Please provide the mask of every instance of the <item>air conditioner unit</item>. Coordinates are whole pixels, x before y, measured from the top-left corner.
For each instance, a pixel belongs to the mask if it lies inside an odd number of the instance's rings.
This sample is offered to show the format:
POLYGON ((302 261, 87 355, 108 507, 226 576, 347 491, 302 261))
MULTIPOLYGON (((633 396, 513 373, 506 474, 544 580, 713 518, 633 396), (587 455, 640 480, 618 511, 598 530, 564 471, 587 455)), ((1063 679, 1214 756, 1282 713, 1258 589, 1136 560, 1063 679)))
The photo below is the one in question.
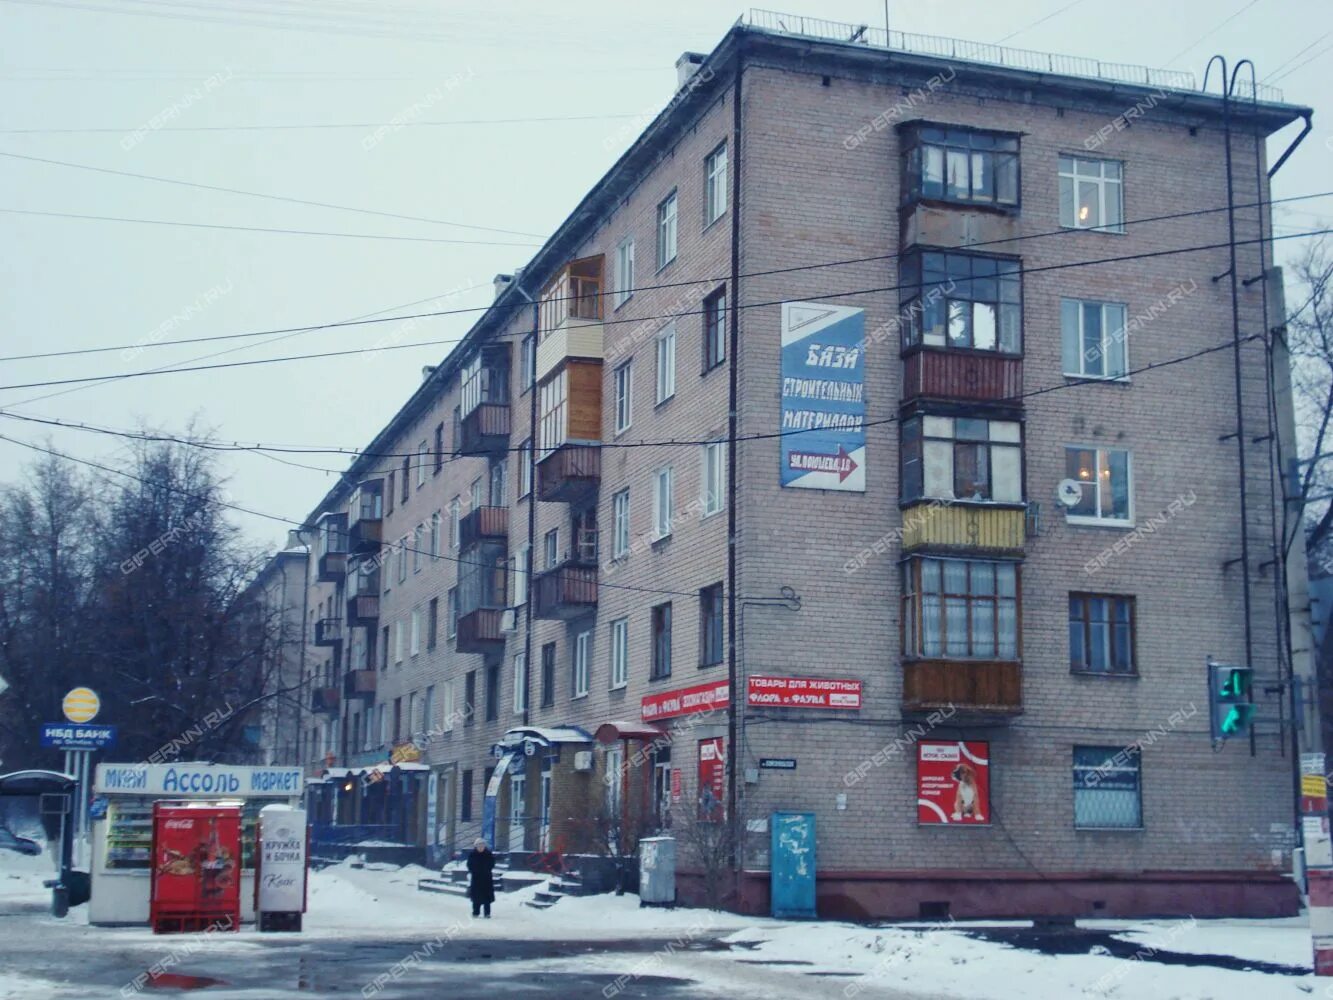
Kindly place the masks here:
POLYGON ((577 751, 574 755, 574 770, 584 772, 593 770, 593 756, 592 751, 577 751))
POLYGON ((500 632, 510 634, 517 632, 517 618, 516 609, 512 608, 507 608, 502 611, 500 621, 500 632))

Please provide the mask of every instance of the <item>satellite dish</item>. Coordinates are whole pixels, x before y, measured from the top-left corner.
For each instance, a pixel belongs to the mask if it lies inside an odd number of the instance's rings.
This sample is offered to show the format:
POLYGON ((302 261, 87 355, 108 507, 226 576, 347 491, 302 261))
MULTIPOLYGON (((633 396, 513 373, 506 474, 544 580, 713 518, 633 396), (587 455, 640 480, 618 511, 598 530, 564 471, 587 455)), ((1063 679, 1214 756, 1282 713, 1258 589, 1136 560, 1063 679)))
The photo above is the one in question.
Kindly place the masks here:
POLYGON ((1081 482, 1071 478, 1067 478, 1060 481, 1056 493, 1058 502, 1064 506, 1070 508, 1075 507, 1082 499, 1083 491, 1081 482))

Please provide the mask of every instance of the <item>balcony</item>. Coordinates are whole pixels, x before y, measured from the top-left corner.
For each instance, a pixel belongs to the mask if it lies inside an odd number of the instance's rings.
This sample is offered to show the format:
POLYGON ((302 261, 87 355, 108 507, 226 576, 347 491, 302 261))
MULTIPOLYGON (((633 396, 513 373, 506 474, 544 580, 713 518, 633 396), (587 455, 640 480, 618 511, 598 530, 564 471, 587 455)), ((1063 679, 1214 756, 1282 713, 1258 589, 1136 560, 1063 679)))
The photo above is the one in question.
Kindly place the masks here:
POLYGON ((1021 220, 1016 210, 1007 211, 977 206, 918 202, 903 209, 900 215, 901 247, 906 248, 914 245, 936 247, 944 249, 964 249, 979 244, 994 245, 1020 236, 1021 220))
POLYGON ((1016 555, 1022 555, 1026 538, 1026 508, 1022 505, 995 505, 939 500, 920 500, 902 509, 902 552, 907 553, 920 550, 1016 555))
POLYGON ((489 542, 507 543, 509 519, 509 511, 507 507, 493 506, 481 506, 473 509, 461 519, 459 531, 461 549, 466 550, 482 543, 489 542))
POLYGON ((596 565, 589 565, 581 561, 570 560, 534 577, 532 586, 533 616, 538 619, 569 620, 596 610, 598 596, 598 569, 596 565))
POLYGON ((348 547, 347 540, 347 515, 343 513, 325 513, 319 519, 316 525, 317 578, 320 582, 337 582, 346 575, 348 547))
POLYGON ((1022 357, 990 351, 931 349, 917 349, 903 358, 903 403, 923 398, 932 399, 978 401, 998 401, 1013 400, 1017 405, 1022 393, 1022 357))
POLYGON ((346 699, 360 698, 365 701, 373 701, 376 692, 377 676, 376 671, 372 670, 359 669, 347 671, 344 675, 343 694, 346 699))
POLYGON ((538 499, 545 502, 576 503, 596 492, 600 481, 601 461, 601 448, 592 446, 563 443, 537 462, 537 483, 538 499))
POLYGON ((501 620, 504 613, 504 608, 483 607, 458 617, 455 645, 458 652, 467 653, 487 653, 503 650, 506 636, 501 630, 501 620))
POLYGON ((338 714, 340 707, 340 693, 337 687, 313 687, 311 694, 311 711, 315 713, 338 714))
POLYGON ((347 620, 350 627, 365 627, 373 629, 376 625, 379 617, 379 594, 358 594, 348 597, 347 614, 347 620))
POLYGON ((903 661, 903 681, 902 710, 906 713, 926 713, 954 708, 962 715, 1001 718, 1021 714, 1023 710, 1021 663, 1014 661, 951 660, 919 659, 903 661))
POLYGON ((382 544, 383 480, 375 479, 362 482, 352 496, 349 506, 347 534, 349 552, 363 554, 376 553, 382 544))
POLYGON ((602 275, 603 257, 599 255, 571 262, 542 292, 539 310, 540 334, 536 363, 536 379, 541 382, 566 359, 600 360, 603 356, 603 329, 602 324, 604 295, 602 275))
POLYGON ((325 647, 339 646, 344 640, 343 623, 340 618, 325 618, 316 621, 314 629, 314 645, 325 647))
POLYGON ((508 404, 484 402, 462 417, 460 428, 460 452, 469 455, 482 455, 501 452, 507 450, 510 433, 510 408, 508 404))

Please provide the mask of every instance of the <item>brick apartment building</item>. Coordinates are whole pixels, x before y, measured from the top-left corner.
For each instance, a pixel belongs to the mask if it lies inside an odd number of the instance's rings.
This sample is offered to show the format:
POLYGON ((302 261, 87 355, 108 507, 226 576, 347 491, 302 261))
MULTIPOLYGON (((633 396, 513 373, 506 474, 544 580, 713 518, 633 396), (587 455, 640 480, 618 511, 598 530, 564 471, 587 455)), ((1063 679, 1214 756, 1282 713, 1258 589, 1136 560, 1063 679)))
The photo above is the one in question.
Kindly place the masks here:
POLYGON ((500 852, 588 851, 647 830, 726 821, 744 837, 738 908, 765 910, 771 811, 815 813, 821 914, 881 917, 1292 913, 1293 799, 1287 608, 1275 540, 1281 511, 1269 460, 1292 440, 1281 350, 1270 378, 1262 339, 1233 348, 1224 109, 1232 132, 1237 278, 1237 311, 1242 337, 1280 325, 1280 273, 1271 268, 1264 138, 1310 111, 1268 97, 1224 102, 1173 76, 1061 58, 1001 67, 996 47, 975 47, 977 60, 929 54, 910 36, 888 49, 852 27, 756 17, 731 29, 709 56, 682 56, 678 93, 521 271, 498 278, 496 300, 310 514, 308 712, 302 726, 313 804, 322 820, 387 827, 443 857, 485 831, 500 852), (1256 735, 1214 748, 1209 735, 1205 659, 1255 666, 1256 735))

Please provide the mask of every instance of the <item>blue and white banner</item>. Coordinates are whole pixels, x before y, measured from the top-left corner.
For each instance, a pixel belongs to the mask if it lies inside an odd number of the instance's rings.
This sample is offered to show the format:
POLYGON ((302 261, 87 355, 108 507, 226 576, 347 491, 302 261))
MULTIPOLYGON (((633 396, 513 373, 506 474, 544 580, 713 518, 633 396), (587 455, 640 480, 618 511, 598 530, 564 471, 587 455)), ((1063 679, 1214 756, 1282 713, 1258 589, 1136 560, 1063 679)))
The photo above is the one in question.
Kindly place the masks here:
POLYGON ((786 487, 865 492, 864 310, 813 302, 791 302, 782 304, 781 485, 786 487))
POLYGON ((112 746, 116 743, 117 726, 70 723, 64 723, 45 723, 42 727, 40 737, 40 746, 66 750, 85 750, 104 749, 112 746))

